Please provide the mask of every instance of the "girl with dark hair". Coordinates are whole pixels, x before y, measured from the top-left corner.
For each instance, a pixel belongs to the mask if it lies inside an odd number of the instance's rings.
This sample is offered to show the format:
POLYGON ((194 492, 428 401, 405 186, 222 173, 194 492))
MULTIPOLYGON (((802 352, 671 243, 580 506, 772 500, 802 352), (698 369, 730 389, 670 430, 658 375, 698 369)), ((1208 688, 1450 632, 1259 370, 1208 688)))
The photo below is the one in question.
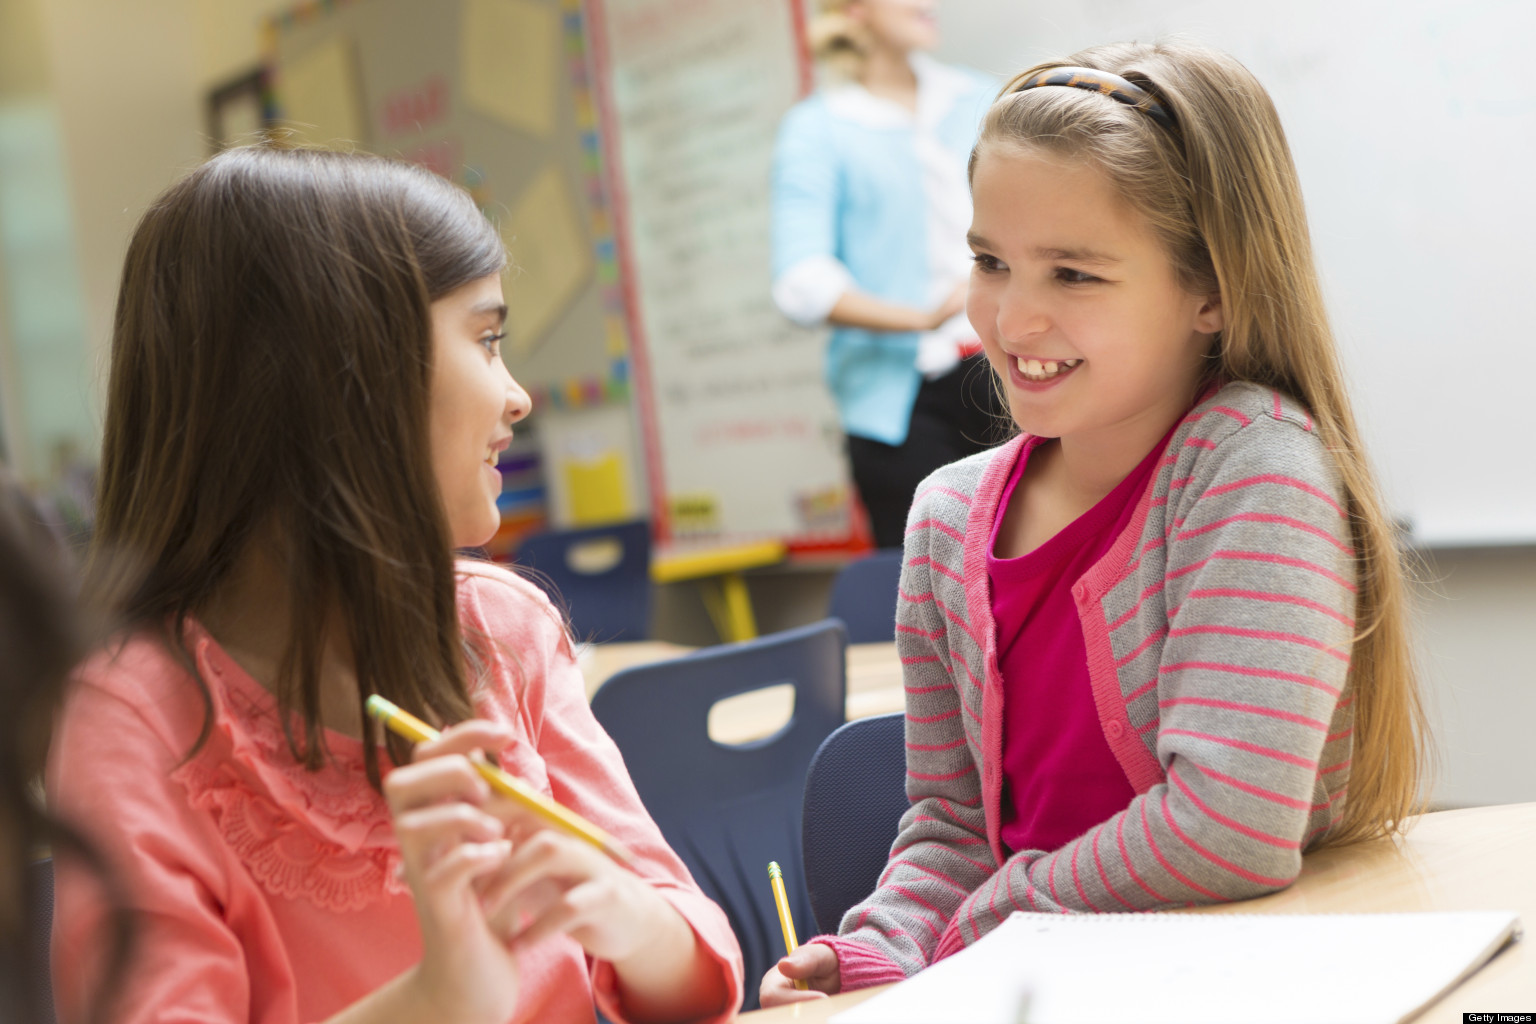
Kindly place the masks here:
MULTIPOLYGON (((48 908, 47 893, 37 858, 48 851, 69 851, 95 869, 94 882, 100 889, 107 884, 96 856, 72 829, 49 813, 39 800, 35 787, 66 677, 85 649, 84 631, 74 608, 74 569, 61 544, 14 481, 0 467, 0 706, 5 712, 0 733, 0 1022, 44 1020, 47 1005, 46 948, 38 941, 48 908)), ((127 941, 127 916, 118 910, 107 917, 105 972, 81 1000, 93 1011, 85 1019, 99 1021, 109 993, 109 982, 118 976, 127 941)))
MULTIPOLYGON (((512 1021, 593 1019, 664 1020, 729 1016, 741 996, 741 955, 723 913, 703 896, 644 811, 615 748, 591 716, 564 624, 538 589, 496 566, 454 559, 454 549, 482 544, 498 526, 496 458, 530 405, 501 362, 503 245, 464 192, 425 171, 369 156, 250 148, 222 154, 171 188, 142 219, 127 254, 115 325, 97 526, 85 588, 124 629, 115 643, 88 662, 67 705, 50 760, 49 797, 108 849, 143 926, 119 1021, 512 1021), (478 750, 617 837, 636 857, 631 871, 564 834, 540 829, 489 793, 468 759, 478 750), (411 756, 392 738, 381 766, 381 739, 362 711, 376 693, 446 731, 411 756)), ((59 873, 54 980, 64 1020, 73 1019, 73 992, 101 946, 95 903, 68 870, 59 873)))

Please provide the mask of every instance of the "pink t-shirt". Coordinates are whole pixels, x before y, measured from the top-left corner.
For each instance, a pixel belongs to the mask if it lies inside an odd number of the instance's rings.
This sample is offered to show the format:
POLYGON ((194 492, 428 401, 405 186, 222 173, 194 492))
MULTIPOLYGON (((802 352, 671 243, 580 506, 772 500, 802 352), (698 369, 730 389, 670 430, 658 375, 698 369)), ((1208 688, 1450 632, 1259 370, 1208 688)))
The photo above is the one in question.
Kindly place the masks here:
MULTIPOLYGON (((195 683, 172 653, 146 635, 90 660, 69 696, 50 754, 49 795, 52 806, 89 836, 106 858, 138 926, 124 999, 112 1019, 119 1024, 304 1024, 332 1016, 416 963, 422 951, 411 893, 395 873, 400 857, 385 802, 363 777, 363 743, 334 732, 326 734, 334 760, 319 772, 306 771, 290 757, 272 697, 195 623, 188 632, 187 649, 215 702, 211 733, 196 756, 185 758, 204 721, 195 683)), ((516 740, 501 753, 502 766, 619 838, 637 859, 637 872, 680 912, 716 964, 734 1001, 743 985, 740 951, 724 913, 703 895, 644 810, 614 744, 592 717, 570 644, 557 615, 539 589, 499 567, 463 561, 459 566, 458 605, 464 632, 492 638, 490 665, 474 699, 480 716, 512 727, 516 740)), ((564 935, 531 948, 519 958, 524 993, 511 1022, 592 1021, 597 1006, 612 1020, 621 1020, 615 972, 564 935)), ((62 863, 57 878, 52 960, 61 1020, 80 1019, 80 999, 103 947, 99 889, 78 869, 62 863)))
POLYGON ((999 670, 1003 680, 1001 842, 1011 851, 1057 849, 1127 807, 1136 794, 1105 740, 1090 683, 1085 642, 1071 586, 1101 558, 1126 527, 1164 449, 1166 436, 1113 491, 1037 549, 1017 558, 995 558, 997 533, 1031 453, 1045 439, 1031 438, 1022 449, 998 507, 987 558, 999 670))

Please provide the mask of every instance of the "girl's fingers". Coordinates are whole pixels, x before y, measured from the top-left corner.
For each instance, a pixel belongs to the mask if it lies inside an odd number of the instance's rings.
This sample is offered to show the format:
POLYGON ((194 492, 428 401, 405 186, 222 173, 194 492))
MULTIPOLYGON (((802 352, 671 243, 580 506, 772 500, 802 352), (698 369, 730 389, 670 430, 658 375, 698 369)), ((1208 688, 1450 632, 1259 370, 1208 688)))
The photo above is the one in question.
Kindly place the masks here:
POLYGON ((542 880, 558 861, 558 851, 552 843, 538 839, 538 833, 522 837, 516 827, 508 827, 507 834, 514 844, 514 853, 492 879, 488 879, 481 897, 491 914, 507 904, 522 899, 542 880))
POLYGON ((436 859, 434 852, 455 844, 492 842, 504 837, 504 828, 499 820, 462 801, 433 805, 397 816, 394 827, 405 863, 436 859))
POLYGON ((438 739, 418 744, 414 752, 414 761, 419 762, 449 754, 467 755, 476 750, 481 750, 494 760, 494 756, 512 741, 514 735, 508 727, 485 720, 471 719, 449 727, 443 731, 438 739))
POLYGON ((508 949, 514 952, 532 947, 552 935, 566 933, 589 923, 599 908, 607 889, 599 884, 589 883, 573 887, 549 905, 508 941, 508 949))
POLYGON ((545 881, 578 881, 594 877, 604 869, 597 861, 606 862, 606 857, 580 842, 560 835, 546 829, 536 832, 516 844, 504 870, 485 892, 487 905, 498 905, 517 900, 523 892, 537 883, 545 881))
POLYGON ((540 882, 524 888, 517 893, 515 899, 504 896, 494 903, 481 899, 488 926, 494 933, 507 938, 518 933, 530 922, 563 897, 564 890, 554 882, 540 882))
POLYGON ((803 990, 795 989, 793 980, 781 972, 782 959, 780 963, 766 973, 760 985, 759 996, 761 1006, 766 1008, 789 1003, 808 1001, 828 997, 826 993, 812 986, 803 990))
POLYGON ((504 840, 485 843, 464 843, 455 847, 428 867, 423 876, 423 883, 431 898, 440 898, 451 894, 460 887, 466 886, 477 877, 496 868, 511 851, 510 843, 504 840))
POLYGON ((431 760, 395 768, 383 779, 383 791, 393 816, 397 818, 408 811, 438 803, 455 800, 477 805, 485 803, 490 797, 489 786, 465 757, 439 757, 431 760))
POLYGON ((812 943, 798 948, 778 961, 777 968, 782 974, 791 979, 811 981, 834 977, 838 974, 838 962, 835 952, 823 943, 812 943))

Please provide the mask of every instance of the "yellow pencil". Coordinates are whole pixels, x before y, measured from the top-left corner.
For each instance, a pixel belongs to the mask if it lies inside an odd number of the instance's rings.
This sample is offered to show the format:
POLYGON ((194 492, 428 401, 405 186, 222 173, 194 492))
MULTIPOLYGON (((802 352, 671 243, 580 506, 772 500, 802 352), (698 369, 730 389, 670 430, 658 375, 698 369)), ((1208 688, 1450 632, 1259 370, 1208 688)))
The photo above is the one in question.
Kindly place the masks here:
MULTIPOLYGON (((617 840, 597 826, 483 758, 472 758, 472 763, 494 790, 520 804, 550 824, 592 844, 620 863, 633 867, 633 857, 617 840)), ((438 739, 440 734, 430 726, 378 695, 371 695, 366 702, 367 712, 402 737, 417 743, 438 739)))
MULTIPOLYGON (((768 865, 768 873, 785 941, 786 953, 792 953, 799 947, 787 897, 782 878, 782 872, 777 862, 770 861, 768 865)), ((795 980, 794 987, 798 990, 806 990, 808 985, 802 980, 795 980)))

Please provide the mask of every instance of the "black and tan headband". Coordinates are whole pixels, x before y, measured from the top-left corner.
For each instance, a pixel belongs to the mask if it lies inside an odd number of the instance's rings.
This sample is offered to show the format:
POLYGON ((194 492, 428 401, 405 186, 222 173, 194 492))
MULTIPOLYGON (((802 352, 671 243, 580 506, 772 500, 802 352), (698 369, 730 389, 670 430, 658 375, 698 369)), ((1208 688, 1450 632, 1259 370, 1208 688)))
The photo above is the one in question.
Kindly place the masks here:
POLYGON ((1119 76, 1107 72, 1081 67, 1055 67, 1029 76, 1013 89, 1014 93, 1041 86, 1065 86, 1097 92, 1139 110, 1170 131, 1177 131, 1176 124, 1170 112, 1145 89, 1119 76))

